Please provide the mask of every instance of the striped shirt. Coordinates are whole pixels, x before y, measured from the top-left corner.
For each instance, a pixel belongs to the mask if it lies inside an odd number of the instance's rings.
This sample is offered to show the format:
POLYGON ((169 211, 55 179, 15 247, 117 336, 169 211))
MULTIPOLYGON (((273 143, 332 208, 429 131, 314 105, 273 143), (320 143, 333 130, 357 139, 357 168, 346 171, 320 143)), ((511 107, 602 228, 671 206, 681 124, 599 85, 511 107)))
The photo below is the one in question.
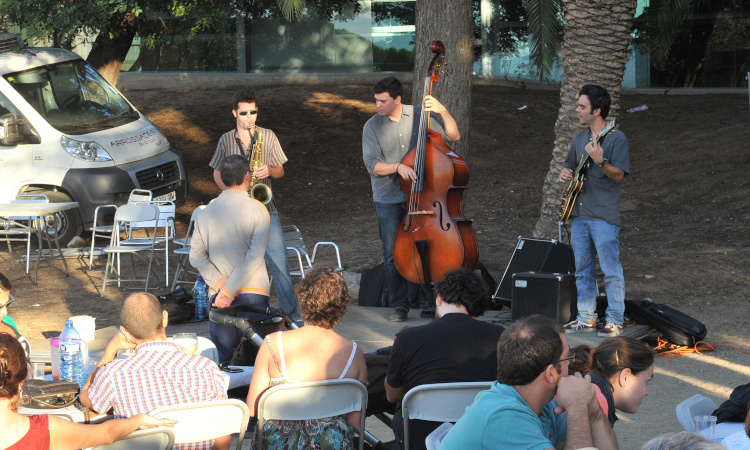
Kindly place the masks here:
MULTIPOLYGON (((225 383, 216 364, 209 359, 198 355, 188 355, 180 353, 175 344, 165 341, 151 341, 137 346, 133 358, 117 359, 101 367, 88 391, 93 409, 98 412, 106 412, 112 407, 116 418, 130 417, 142 413, 147 413, 161 406, 183 403, 226 399, 225 383)), ((174 447, 181 450, 211 449, 212 441, 177 445, 174 447)))
MULTIPOLYGON (((244 146, 237 133, 236 128, 220 136, 216 150, 209 165, 213 169, 218 170, 224 158, 230 155, 239 154, 249 158, 256 138, 255 134, 249 148, 244 146)), ((288 161, 275 134, 272 130, 260 127, 255 127, 262 133, 261 156, 261 163, 270 167, 275 167, 288 161)), ((266 206, 269 211, 276 211, 275 197, 266 206)), ((269 177, 261 181, 265 184, 272 188, 272 178, 269 177)))

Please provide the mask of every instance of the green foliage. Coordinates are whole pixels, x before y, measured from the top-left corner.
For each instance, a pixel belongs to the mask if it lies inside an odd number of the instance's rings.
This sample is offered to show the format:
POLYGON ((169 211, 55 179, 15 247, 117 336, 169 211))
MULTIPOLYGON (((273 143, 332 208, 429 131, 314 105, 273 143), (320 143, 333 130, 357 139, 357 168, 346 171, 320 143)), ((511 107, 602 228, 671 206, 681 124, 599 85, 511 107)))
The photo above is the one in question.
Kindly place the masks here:
POLYGON ((541 80, 549 80, 555 59, 562 42, 562 23, 561 10, 562 6, 560 0, 524 0, 523 3, 528 15, 528 30, 531 47, 530 52, 532 62, 539 68, 541 80))

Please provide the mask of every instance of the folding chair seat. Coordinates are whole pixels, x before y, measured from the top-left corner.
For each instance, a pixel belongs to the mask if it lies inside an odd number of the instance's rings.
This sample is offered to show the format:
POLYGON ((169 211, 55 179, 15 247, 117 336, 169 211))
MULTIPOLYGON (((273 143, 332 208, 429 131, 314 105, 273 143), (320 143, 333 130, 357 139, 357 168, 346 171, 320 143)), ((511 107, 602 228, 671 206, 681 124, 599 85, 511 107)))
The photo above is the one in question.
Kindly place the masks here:
POLYGON ((301 233, 298 227, 294 225, 281 226, 284 234, 285 243, 287 250, 287 258, 290 259, 290 274, 305 277, 305 273, 312 269, 319 246, 330 245, 335 249, 338 264, 337 271, 342 271, 343 269, 341 262, 340 253, 337 244, 331 241, 321 241, 316 243, 314 247, 312 258, 310 258, 309 253, 305 244, 301 233))
POLYGON ((170 290, 174 290, 177 284, 186 283, 195 283, 195 279, 191 280, 180 280, 179 277, 183 271, 193 274, 197 277, 199 275, 196 271, 191 269, 188 261, 190 250, 190 245, 195 221, 206 206, 207 205, 200 205, 192 212, 185 238, 174 239, 174 244, 181 246, 173 250, 173 252, 178 258, 178 263, 173 283, 170 290))
POLYGON ((489 389, 492 385, 492 381, 483 381, 479 382, 461 382, 428 384, 415 387, 408 391, 402 400, 402 407, 404 434, 404 448, 409 448, 409 419, 443 422, 455 422, 463 416, 465 409, 473 403, 474 399, 479 392, 489 389))
MULTIPOLYGON (((361 438, 365 428, 365 424, 367 401, 367 388, 360 381, 353 379, 337 379, 277 385, 265 390, 259 398, 256 415, 258 420, 258 427, 257 438, 259 443, 263 443, 263 426, 265 421, 273 419, 282 420, 306 420, 332 417, 354 411, 361 411, 360 430, 354 430, 359 432, 361 438)), ((359 438, 359 449, 363 450, 365 439, 359 438)))
MULTIPOLYGON (((104 211, 111 210, 102 220, 106 223, 108 217, 113 217, 119 205, 109 204, 96 207, 92 227, 87 230, 92 232, 90 254, 89 268, 91 270, 94 253, 96 238, 111 238, 112 226, 103 223, 99 224, 99 218, 100 210, 104 211)), ((134 204, 140 201, 150 201, 152 198, 152 193, 150 190, 138 189, 131 190, 127 204, 134 204)))
POLYGON ((175 436, 171 429, 166 427, 158 427, 154 428, 138 430, 111 444, 93 447, 88 450, 128 450, 132 449, 147 450, 171 450, 174 448, 175 436))
POLYGON ((240 450, 244 439, 245 432, 249 419, 249 410, 246 402, 234 399, 186 403, 163 406, 148 413, 157 418, 168 418, 178 421, 172 429, 175 436, 174 444, 184 444, 216 439, 228 435, 239 433, 236 449, 240 450))
MULTIPOLYGON (((29 273, 31 237, 34 232, 33 221, 44 219, 38 216, 33 217, 27 216, 18 216, 16 217, 10 217, 9 220, 17 222, 28 222, 29 228, 19 226, 9 221, 4 221, 0 227, 0 241, 6 241, 12 265, 15 269, 15 259, 12 249, 11 242, 27 242, 26 263, 26 273, 29 273)), ((48 197, 43 194, 20 194, 10 203, 49 203, 48 197)))
POLYGON ((116 213, 109 245, 103 249, 107 256, 107 264, 105 268, 105 276, 101 295, 104 296, 110 270, 117 274, 118 286, 123 282, 145 282, 144 290, 148 290, 149 281, 155 248, 156 236, 158 224, 159 210, 157 206, 150 204, 139 204, 129 205, 120 206, 116 213), (121 238, 120 228, 129 229, 132 222, 141 223, 152 223, 150 238, 139 241, 137 245, 133 242, 126 244, 126 240, 121 238), (144 251, 149 251, 148 266, 145 279, 136 279, 135 268, 132 256, 144 251), (119 255, 124 253, 131 255, 131 266, 133 273, 133 279, 123 279, 121 275, 119 255), (117 264, 115 269, 115 260, 117 264))

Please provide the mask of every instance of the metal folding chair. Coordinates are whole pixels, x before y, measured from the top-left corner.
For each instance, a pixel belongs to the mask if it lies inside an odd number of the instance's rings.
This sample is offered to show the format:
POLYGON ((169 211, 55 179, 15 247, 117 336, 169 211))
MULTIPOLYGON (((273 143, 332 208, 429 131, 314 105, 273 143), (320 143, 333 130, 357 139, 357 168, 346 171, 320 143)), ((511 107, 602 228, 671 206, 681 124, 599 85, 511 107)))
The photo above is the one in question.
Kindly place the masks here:
MULTIPOLYGON (((15 259, 12 249, 11 242, 27 242, 26 263, 26 273, 29 273, 31 237, 34 232, 33 221, 39 220, 43 220, 43 217, 34 217, 24 216, 22 217, 10 217, 9 221, 5 221, 0 228, 0 241, 6 241, 12 266, 15 268, 15 259), (13 222, 28 222, 28 228, 15 225, 13 222)), ((10 203, 49 203, 48 197, 43 194, 20 194, 10 203)))
POLYGON ((216 439, 230 434, 239 433, 236 449, 240 450, 244 439, 245 432, 249 419, 249 409, 245 402, 235 399, 219 400, 178 404, 163 406, 150 412, 151 415, 157 418, 168 418, 178 421, 172 429, 175 436, 175 444, 184 444, 216 439))
MULTIPOLYGON (((87 230, 92 232, 90 254, 89 268, 91 270, 94 253, 96 238, 111 238, 112 226, 103 223, 99 223, 100 215, 100 211, 114 210, 105 214, 104 222, 107 222, 107 217, 113 217, 119 205, 109 204, 96 207, 92 227, 87 230)), ((130 192, 127 204, 134 204, 140 201, 149 201, 153 198, 151 190, 135 189, 130 192)))
POLYGON ((195 279, 189 280, 180 280, 179 277, 183 271, 193 274, 197 277, 199 275, 197 271, 191 270, 188 261, 190 250, 190 245, 195 221, 206 206, 207 205, 200 205, 192 212, 185 238, 174 239, 174 244, 181 246, 173 250, 173 252, 178 258, 178 263, 173 283, 170 290, 174 290, 177 284, 184 283, 195 283, 195 279))
POLYGON ((105 268, 105 276, 101 295, 104 296, 110 270, 117 274, 118 286, 123 282, 145 282, 144 290, 148 290, 149 281, 155 248, 156 236, 158 224, 159 210, 157 206, 149 204, 122 205, 116 212, 109 245, 103 249, 107 256, 107 264, 105 268), (137 243, 126 243, 127 239, 122 239, 120 229, 129 229, 132 222, 141 223, 152 223, 150 238, 142 240, 137 243), (148 267, 145 279, 137 279, 135 273, 135 267, 132 256, 145 251, 149 251, 148 267), (121 275, 119 254, 131 254, 131 268, 133 272, 133 279, 123 279, 121 275))
POLYGON ((415 419, 428 421, 449 422, 455 422, 463 416, 466 408, 472 404, 477 394, 481 391, 489 389, 492 385, 492 381, 483 381, 481 382, 466 382, 440 383, 421 385, 409 390, 402 400, 402 407, 404 434, 404 448, 409 449, 409 419, 415 419))
POLYGON ((257 411, 258 427, 257 438, 262 448, 264 422, 271 419, 284 420, 304 420, 331 417, 354 411, 361 411, 360 430, 359 449, 363 450, 365 441, 362 437, 365 427, 367 399, 367 388, 360 381, 353 379, 337 379, 277 385, 265 390, 261 395, 258 401, 257 411))
MULTIPOLYGON (((176 232, 176 226, 175 222, 176 208, 175 204, 171 201, 159 200, 153 201, 139 201, 134 204, 149 204, 157 206, 159 212, 158 219, 155 221, 157 230, 163 229, 163 234, 155 236, 155 245, 160 246, 163 244, 165 255, 165 286, 169 286, 169 242, 174 239, 176 232)), ((139 245, 150 240, 150 230, 154 224, 151 220, 143 222, 133 222, 127 231, 128 239, 122 242, 126 245, 139 245), (142 228, 145 232, 147 237, 135 237, 133 233, 142 228)))
POLYGON ((335 249, 338 264, 337 271, 343 271, 338 245, 331 241, 321 241, 316 243, 314 247, 312 258, 310 256, 302 236, 301 232, 297 226, 293 225, 281 226, 284 234, 285 243, 287 250, 287 258, 290 259, 290 274, 305 277, 305 273, 312 269, 319 246, 329 245, 335 249))

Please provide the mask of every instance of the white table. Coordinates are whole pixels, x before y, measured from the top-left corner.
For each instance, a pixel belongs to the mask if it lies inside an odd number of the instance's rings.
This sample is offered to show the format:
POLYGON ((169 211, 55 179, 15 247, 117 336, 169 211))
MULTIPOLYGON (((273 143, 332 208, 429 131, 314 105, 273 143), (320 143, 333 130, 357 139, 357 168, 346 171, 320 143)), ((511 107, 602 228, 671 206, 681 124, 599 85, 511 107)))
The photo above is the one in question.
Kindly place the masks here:
MULTIPOLYGON (((0 204, 0 218, 9 221, 17 226, 32 230, 36 232, 38 239, 37 257, 32 278, 33 285, 37 285, 37 276, 39 263, 41 259, 42 249, 42 235, 44 231, 44 224, 47 216, 51 217, 53 221, 51 228, 56 229, 58 224, 58 220, 57 213, 79 207, 78 202, 64 202, 60 203, 22 203, 0 204), (8 219, 11 217, 27 217, 30 216, 44 216, 45 220, 32 221, 31 223, 38 223, 38 227, 33 227, 8 219)), ((57 233, 55 233, 53 241, 65 268, 66 277, 70 276, 68 267, 59 244, 57 233)), ((49 233, 45 233, 50 251, 53 267, 55 258, 49 233)))

